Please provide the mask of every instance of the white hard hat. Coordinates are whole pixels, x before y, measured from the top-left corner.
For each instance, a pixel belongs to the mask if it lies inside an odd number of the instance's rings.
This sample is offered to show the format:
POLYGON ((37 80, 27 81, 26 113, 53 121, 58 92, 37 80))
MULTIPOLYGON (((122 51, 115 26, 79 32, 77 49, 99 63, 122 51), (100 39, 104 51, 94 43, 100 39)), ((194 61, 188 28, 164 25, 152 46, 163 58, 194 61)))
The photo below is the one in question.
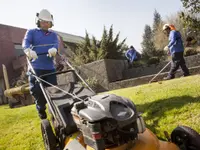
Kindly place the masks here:
POLYGON ((168 24, 164 24, 163 27, 163 31, 167 29, 168 28, 170 28, 170 25, 168 24))
POLYGON ((53 22, 53 15, 51 15, 51 14, 47 9, 43 9, 39 12, 41 13, 37 13, 37 16, 39 20, 50 21, 48 22, 53 22))

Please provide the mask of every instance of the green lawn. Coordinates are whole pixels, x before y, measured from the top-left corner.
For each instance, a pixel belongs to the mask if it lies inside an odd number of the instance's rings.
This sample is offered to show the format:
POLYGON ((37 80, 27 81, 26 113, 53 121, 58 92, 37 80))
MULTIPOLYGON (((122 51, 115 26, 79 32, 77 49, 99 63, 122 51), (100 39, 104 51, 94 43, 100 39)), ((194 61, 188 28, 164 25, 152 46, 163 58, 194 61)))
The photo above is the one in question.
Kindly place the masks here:
POLYGON ((200 75, 192 76, 191 77, 175 79, 176 80, 165 81, 161 83, 154 83, 141 86, 123 89, 118 90, 109 92, 115 94, 129 98, 134 102, 137 106, 138 111, 143 113, 142 117, 143 116, 147 124, 147 127, 151 129, 159 138, 164 138, 164 131, 168 131, 171 132, 178 125, 187 125, 191 127, 200 132, 200 75))
POLYGON ((10 110, 8 106, 1 106, 0 109, 0 150, 42 150, 44 149, 40 129, 40 121, 36 113, 35 107, 36 106, 32 105, 31 106, 23 107, 19 108, 11 109, 10 110))
MULTIPOLYGON (((129 98, 137 105, 138 111, 142 112, 148 127, 160 138, 164 138, 163 131, 167 131, 171 132, 177 125, 187 125, 191 127, 200 132, 200 75, 183 78, 162 82, 162 84, 156 83, 130 88, 122 89, 109 92, 129 98)), ((40 150, 44 149, 43 144, 42 138, 40 130, 40 122, 35 109, 34 105, 30 106, 24 107, 19 108, 11 109, 7 106, 0 106, 0 150, 36 150, 40 150)))

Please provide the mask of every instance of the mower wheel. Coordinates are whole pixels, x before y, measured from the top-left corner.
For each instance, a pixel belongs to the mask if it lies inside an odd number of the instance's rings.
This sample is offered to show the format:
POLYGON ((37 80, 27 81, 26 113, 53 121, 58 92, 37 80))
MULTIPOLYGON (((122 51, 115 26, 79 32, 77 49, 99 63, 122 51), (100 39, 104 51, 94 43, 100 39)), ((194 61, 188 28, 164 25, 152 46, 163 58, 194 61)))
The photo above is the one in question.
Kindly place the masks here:
POLYGON ((185 126, 179 126, 173 130, 171 134, 171 138, 172 142, 176 144, 181 150, 200 150, 200 136, 196 131, 189 127, 185 126))
POLYGON ((51 126, 49 121, 47 119, 43 119, 45 120, 42 120, 41 124, 42 138, 43 136, 44 145, 46 150, 55 150, 56 148, 56 138, 54 134, 51 126))

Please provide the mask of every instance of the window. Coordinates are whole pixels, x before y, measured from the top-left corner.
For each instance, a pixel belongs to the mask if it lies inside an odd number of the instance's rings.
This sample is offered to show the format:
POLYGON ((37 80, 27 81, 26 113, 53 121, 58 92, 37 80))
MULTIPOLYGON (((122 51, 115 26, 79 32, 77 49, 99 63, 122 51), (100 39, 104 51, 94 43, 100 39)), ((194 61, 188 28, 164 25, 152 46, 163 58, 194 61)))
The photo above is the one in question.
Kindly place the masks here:
POLYGON ((15 52, 15 54, 17 57, 24 56, 24 52, 22 48, 22 45, 20 44, 14 44, 15 52))

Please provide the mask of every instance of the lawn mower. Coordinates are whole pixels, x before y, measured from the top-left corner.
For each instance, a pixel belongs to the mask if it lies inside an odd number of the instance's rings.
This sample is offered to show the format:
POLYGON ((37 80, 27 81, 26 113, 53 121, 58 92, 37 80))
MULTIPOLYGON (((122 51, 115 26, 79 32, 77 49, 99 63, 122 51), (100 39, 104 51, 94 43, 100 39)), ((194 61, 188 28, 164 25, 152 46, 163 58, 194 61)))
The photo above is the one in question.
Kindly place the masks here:
POLYGON ((77 72, 75 68, 62 56, 62 59, 70 69, 40 76, 37 76, 34 71, 29 60, 27 59, 30 70, 29 75, 34 76, 37 80, 47 101, 50 118, 41 120, 41 130, 44 143, 46 150, 200 150, 200 136, 197 132, 190 128, 185 126, 179 126, 171 132, 171 137, 168 135, 168 141, 160 141, 150 130, 146 128, 142 115, 138 112, 134 103, 130 99, 112 94, 96 94, 85 81, 77 72), (69 74, 70 72, 73 76, 68 83, 62 83, 57 85, 53 85, 43 80, 43 77, 52 75, 69 74), (43 83, 49 84, 49 87, 44 87, 43 83))

